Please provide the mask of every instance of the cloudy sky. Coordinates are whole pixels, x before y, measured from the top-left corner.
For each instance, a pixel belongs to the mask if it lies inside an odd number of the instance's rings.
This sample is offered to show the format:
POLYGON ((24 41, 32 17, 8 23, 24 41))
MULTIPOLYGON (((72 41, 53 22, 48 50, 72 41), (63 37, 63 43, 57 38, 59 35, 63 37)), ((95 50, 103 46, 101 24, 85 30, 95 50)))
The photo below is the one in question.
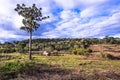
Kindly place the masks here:
POLYGON ((120 37, 120 0, 0 0, 0 42, 28 39, 29 38, 29 34, 26 32, 19 29, 22 25, 22 22, 21 22, 23 18, 17 14, 18 13, 14 11, 14 9, 16 6, 16 4, 21 4, 23 3, 27 5, 28 6, 32 6, 33 2, 34 3, 38 6, 36 7, 42 7, 42 12, 44 16, 49 15, 50 17, 50 18, 42 22, 40 22, 41 26, 40 27, 37 31, 33 33, 33 38, 92 38, 94 37, 99 38, 103 37, 107 35, 115 37, 120 37))

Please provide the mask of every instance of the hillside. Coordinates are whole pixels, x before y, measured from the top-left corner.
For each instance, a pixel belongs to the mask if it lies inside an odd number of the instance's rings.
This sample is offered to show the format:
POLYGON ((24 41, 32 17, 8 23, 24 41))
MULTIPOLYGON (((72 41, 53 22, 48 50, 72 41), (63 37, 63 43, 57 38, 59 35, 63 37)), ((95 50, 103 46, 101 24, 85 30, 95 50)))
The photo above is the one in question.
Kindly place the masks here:
POLYGON ((88 48, 92 49, 94 55, 95 54, 100 54, 102 52, 106 54, 112 54, 113 56, 120 57, 120 45, 111 44, 113 45, 109 44, 98 44, 96 45, 92 45, 88 48))
POLYGON ((119 80, 120 78, 120 42, 118 38, 109 38, 99 39, 93 38, 95 39, 74 39, 66 38, 64 39, 35 39, 33 40, 32 49, 32 60, 28 60, 28 40, 21 41, 5 42, 4 44, 0 44, 0 80, 119 80), (51 56, 45 56, 41 54, 43 51, 47 51, 51 52, 51 56))
MULTIPOLYGON (((54 38, 50 39, 48 38, 44 39, 46 38, 42 39, 43 38, 37 39, 33 39, 32 42, 32 51, 48 51, 52 52, 56 51, 58 52, 62 51, 64 52, 68 52, 68 53, 78 48, 87 48, 91 45, 102 44, 107 44, 120 45, 120 38, 108 37, 106 37, 102 39, 94 38, 54 38)), ((16 41, 10 42, 6 42, 2 44, 0 44, 0 53, 14 53, 12 52, 26 53, 28 52, 29 42, 29 40, 24 40, 22 41, 16 41)), ((106 47, 107 49, 107 46, 106 47)))

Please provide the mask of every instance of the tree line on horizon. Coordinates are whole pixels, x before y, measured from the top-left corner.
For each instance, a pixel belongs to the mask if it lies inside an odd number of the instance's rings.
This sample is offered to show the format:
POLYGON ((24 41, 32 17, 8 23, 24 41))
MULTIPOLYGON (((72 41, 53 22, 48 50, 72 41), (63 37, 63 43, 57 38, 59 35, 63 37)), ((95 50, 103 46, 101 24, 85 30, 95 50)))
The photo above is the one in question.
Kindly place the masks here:
MULTIPOLYGON (((86 49, 91 45, 98 44, 118 44, 119 46, 120 42, 120 38, 108 37, 107 35, 106 37, 102 39, 94 38, 58 38, 48 39, 50 38, 43 39, 41 38, 37 39, 33 39, 32 44, 32 51, 48 51, 52 52, 54 51, 58 52, 60 51, 69 52, 69 53, 73 51, 75 49, 83 48, 86 49)), ((24 40, 22 41, 18 41, 6 42, 2 44, 1 42, 0 47, 0 53, 11 53, 15 52, 24 53, 28 53, 29 49, 29 40, 24 40)))

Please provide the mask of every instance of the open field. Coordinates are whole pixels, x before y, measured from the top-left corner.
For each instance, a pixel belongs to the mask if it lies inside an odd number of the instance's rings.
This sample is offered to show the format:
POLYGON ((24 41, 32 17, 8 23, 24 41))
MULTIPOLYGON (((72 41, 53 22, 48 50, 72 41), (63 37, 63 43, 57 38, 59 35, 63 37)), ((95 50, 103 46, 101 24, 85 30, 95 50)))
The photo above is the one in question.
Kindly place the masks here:
MULTIPOLYGON (((67 56, 49 56, 51 57, 46 56, 42 56, 34 55, 33 60, 33 65, 30 67, 26 67, 29 68, 25 70, 25 73, 23 68, 23 71, 24 75, 21 74, 21 76, 18 72, 17 74, 19 74, 18 79, 22 77, 23 77, 23 79, 28 76, 31 77, 32 75, 33 80, 38 78, 36 78, 36 77, 40 78, 38 80, 41 78, 46 79, 46 78, 49 79, 50 77, 52 78, 56 78, 51 76, 53 76, 56 75, 57 77, 58 75, 60 79, 61 79, 60 77, 69 78, 71 79, 73 75, 73 79, 75 76, 75 80, 77 77, 77 79, 83 77, 83 79, 86 75, 86 77, 93 76, 94 76, 95 73, 99 79, 102 75, 103 79, 107 79, 108 77, 108 80, 110 80, 112 78, 115 80, 119 80, 116 78, 119 77, 120 79, 120 75, 118 75, 120 72, 120 61, 118 60, 112 60, 94 59, 84 58, 80 56, 75 56, 71 55, 67 56), (28 74, 29 71, 31 74, 28 74), (37 76, 37 75, 41 75, 42 76, 37 76), (114 78, 113 76, 115 76, 115 79, 114 78), (34 67, 33 68, 33 69, 30 68, 34 67), (32 72, 30 72, 31 70, 32 72), (34 68, 35 67, 37 68, 34 68), (34 73, 36 74, 33 74, 34 73), (45 76, 47 77, 44 77, 45 76)), ((27 56, 26 55, 22 55, 22 56, 18 54, 19 55, 15 55, 14 56, 14 57, 12 57, 13 55, 5 55, 7 56, 5 57, 10 60, 4 60, 3 60, 0 62, 1 66, 6 63, 12 63, 13 61, 13 64, 19 61, 21 61, 18 63, 25 63, 27 61, 28 63, 27 58, 27 56), (8 56, 9 56, 9 58, 7 58, 8 56), (11 59, 10 59, 10 56, 11 56, 11 59), (13 60, 12 58, 13 58, 14 58, 13 60)), ((30 61, 29 63, 31 63, 30 61)), ((25 67, 24 65, 23 67, 25 67)), ((22 70, 21 68, 20 70, 22 70)))
MULTIPOLYGON (((66 54, 62 56, 42 56, 35 54, 33 56, 33 60, 31 61, 28 60, 28 55, 26 54, 13 53, 9 54, 0 54, 0 80, 10 80, 8 79, 15 80, 119 80, 120 78, 120 61, 118 60, 112 60, 104 58, 101 58, 100 55, 96 57, 97 56, 89 56, 89 57, 77 55, 70 55, 66 54)), ((99 53, 101 52, 96 52, 99 53)))

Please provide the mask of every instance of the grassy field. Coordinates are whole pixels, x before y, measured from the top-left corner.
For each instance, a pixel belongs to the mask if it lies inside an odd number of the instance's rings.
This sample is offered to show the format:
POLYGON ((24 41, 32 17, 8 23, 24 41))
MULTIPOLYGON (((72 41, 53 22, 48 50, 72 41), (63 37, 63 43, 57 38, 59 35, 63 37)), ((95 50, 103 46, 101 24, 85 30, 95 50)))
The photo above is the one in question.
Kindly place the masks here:
POLYGON ((84 57, 86 56, 73 55, 55 56, 42 56, 35 54, 33 56, 33 60, 31 61, 28 60, 28 55, 24 54, 15 53, 13 54, 0 54, 0 80, 9 80, 7 79, 16 80, 30 80, 28 79, 37 80, 73 80, 119 80, 120 78, 120 61, 118 60, 111 60, 102 58, 84 57))

